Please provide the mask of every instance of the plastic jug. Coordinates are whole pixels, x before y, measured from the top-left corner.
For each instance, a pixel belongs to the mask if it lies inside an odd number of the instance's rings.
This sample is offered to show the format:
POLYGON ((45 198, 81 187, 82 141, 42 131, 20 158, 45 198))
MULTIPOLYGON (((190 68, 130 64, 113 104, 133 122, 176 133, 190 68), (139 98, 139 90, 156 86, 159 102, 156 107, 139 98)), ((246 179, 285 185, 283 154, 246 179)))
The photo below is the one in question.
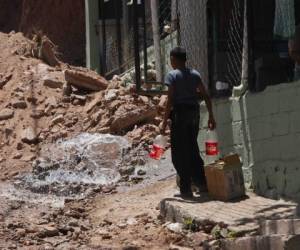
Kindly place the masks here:
POLYGON ((167 145, 167 139, 166 137, 162 135, 159 135, 154 139, 151 151, 149 155, 152 159, 159 160, 163 154, 167 145))
POLYGON ((216 130, 208 130, 206 136, 205 147, 206 151, 205 164, 207 165, 213 163, 219 159, 219 158, 218 139, 216 130))

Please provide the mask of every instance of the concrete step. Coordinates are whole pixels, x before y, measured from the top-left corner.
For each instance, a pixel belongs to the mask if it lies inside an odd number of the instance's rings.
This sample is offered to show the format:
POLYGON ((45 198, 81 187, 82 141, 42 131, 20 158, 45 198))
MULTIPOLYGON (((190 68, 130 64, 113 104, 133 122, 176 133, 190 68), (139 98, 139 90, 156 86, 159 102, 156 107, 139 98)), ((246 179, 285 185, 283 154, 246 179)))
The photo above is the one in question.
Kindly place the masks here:
MULTIPOLYGON (((261 222, 260 225, 260 234, 263 235, 272 235, 276 234, 281 235, 300 235, 300 219, 282 219, 280 220, 266 220, 261 222)), ((300 246, 299 244, 299 248, 300 250, 300 246)))
POLYGON ((271 235, 269 236, 259 236, 247 237, 239 238, 235 240, 221 240, 218 244, 218 246, 213 246, 208 249, 215 250, 219 249, 226 250, 300 250, 300 235, 290 236, 271 235))
POLYGON ((200 224, 205 223, 209 220, 212 224, 221 222, 228 225, 231 230, 238 232, 257 232, 259 229, 259 221, 294 219, 300 218, 296 214, 297 207, 296 203, 281 200, 279 201, 273 200, 258 196, 248 192, 248 198, 242 200, 227 202, 218 201, 211 199, 208 195, 204 194, 190 201, 172 197, 162 200, 160 204, 160 215, 167 221, 184 223, 185 218, 192 218, 200 224))

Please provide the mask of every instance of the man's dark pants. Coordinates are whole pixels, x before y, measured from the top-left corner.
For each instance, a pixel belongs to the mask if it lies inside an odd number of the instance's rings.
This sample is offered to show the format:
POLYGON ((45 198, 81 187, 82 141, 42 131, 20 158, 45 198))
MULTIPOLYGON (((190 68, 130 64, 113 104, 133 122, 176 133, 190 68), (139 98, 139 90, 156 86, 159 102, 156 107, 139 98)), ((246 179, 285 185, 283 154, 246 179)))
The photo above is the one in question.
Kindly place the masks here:
POLYGON ((180 192, 191 192, 191 181, 197 185, 206 185, 204 170, 204 163, 200 155, 197 139, 199 130, 199 124, 200 116, 199 105, 176 105, 173 109, 171 116, 172 125, 171 126, 171 147, 172 161, 175 168, 180 178, 180 192))

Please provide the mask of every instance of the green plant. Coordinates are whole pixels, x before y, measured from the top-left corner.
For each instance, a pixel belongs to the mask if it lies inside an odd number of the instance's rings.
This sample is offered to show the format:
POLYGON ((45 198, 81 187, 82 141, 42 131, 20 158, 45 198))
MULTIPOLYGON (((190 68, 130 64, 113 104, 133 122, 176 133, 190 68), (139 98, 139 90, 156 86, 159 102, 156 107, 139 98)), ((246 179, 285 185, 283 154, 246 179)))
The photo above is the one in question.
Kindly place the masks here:
POLYGON ((184 221, 184 228, 193 232, 195 232, 199 230, 199 226, 195 220, 191 218, 186 218, 184 221))

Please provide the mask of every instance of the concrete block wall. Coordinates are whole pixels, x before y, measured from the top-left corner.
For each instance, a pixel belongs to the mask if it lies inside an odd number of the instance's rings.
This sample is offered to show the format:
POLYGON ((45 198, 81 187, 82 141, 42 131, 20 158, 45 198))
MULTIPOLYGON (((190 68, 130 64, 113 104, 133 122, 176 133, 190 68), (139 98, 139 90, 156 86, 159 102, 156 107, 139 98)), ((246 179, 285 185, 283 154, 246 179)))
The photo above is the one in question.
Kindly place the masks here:
MULTIPOLYGON (((260 93, 253 93, 247 92, 244 96, 237 98, 218 99, 213 101, 214 111, 217 123, 217 130, 219 141, 221 156, 231 153, 238 153, 242 159, 245 179, 249 187, 251 187, 259 194, 272 198, 287 197, 296 198, 300 198, 300 82, 293 82, 274 86, 270 86, 264 91, 260 93)), ((204 102, 201 105, 201 117, 200 124, 199 143, 202 154, 204 155, 204 142, 206 137, 207 119, 207 112, 204 102)))

